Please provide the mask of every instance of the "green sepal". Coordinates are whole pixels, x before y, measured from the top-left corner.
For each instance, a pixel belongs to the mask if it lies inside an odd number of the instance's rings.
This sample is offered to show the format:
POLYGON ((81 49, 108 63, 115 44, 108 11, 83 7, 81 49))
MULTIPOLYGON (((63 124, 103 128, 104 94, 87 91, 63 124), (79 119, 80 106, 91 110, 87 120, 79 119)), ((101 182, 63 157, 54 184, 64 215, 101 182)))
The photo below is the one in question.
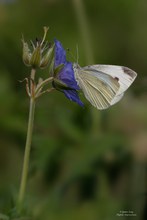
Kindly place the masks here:
POLYGON ((53 58, 50 63, 49 66, 49 73, 52 77, 54 74, 54 59, 55 59, 53 55, 53 58))
POLYGON ((39 44, 34 50, 31 57, 30 63, 33 68, 35 68, 40 67, 41 57, 41 47, 39 44))
POLYGON ((53 82, 53 86, 58 90, 73 90, 69 87, 64 83, 60 80, 56 78, 54 78, 53 82))
POLYGON ((64 65, 65 64, 61 64, 55 68, 54 71, 54 76, 55 78, 62 69, 63 69, 64 65))
POLYGON ((48 66, 48 65, 52 63, 52 61, 54 58, 54 54, 55 44, 53 44, 53 46, 49 48, 47 52, 43 57, 41 61, 40 68, 44 68, 48 66))
POLYGON ((22 37, 23 49, 23 58, 22 56, 23 60, 23 61, 26 66, 30 66, 31 52, 28 45, 24 40, 22 37))

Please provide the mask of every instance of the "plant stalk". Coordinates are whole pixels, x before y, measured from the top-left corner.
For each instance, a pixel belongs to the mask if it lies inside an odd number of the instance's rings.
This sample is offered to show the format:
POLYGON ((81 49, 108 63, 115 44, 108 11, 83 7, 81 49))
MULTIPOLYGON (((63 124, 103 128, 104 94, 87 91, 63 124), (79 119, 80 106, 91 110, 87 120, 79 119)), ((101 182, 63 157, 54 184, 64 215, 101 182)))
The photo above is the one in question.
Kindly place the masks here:
MULTIPOLYGON (((34 92, 34 86, 32 81, 31 90, 30 105, 29 114, 28 125, 26 141, 24 157, 22 172, 20 187, 18 198, 18 204, 19 210, 21 209, 23 204, 24 200, 25 193, 27 180, 28 176, 29 162, 30 156, 31 144, 32 140, 33 126, 34 119, 35 105, 35 97, 33 96, 34 92)), ((36 70, 32 69, 31 74, 31 80, 34 80, 35 76, 35 71, 36 70)))

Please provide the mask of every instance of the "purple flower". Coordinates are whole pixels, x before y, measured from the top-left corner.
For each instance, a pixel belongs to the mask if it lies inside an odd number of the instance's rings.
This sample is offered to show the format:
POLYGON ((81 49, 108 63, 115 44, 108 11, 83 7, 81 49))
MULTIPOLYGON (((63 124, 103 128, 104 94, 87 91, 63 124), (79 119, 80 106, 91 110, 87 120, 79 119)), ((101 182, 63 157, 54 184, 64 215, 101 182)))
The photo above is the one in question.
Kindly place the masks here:
POLYGON ((59 41, 55 39, 54 41, 55 43, 55 67, 59 66, 61 64, 65 64, 66 62, 66 53, 64 49, 59 41))
POLYGON ((66 53, 61 43, 57 40, 55 40, 55 57, 54 66, 55 68, 62 64, 64 64, 64 66, 59 72, 56 77, 59 80, 67 86, 67 88, 63 89, 63 88, 59 90, 62 91, 68 99, 77 103, 82 106, 83 106, 83 104, 79 98, 77 91, 77 90, 81 90, 80 89, 76 81, 74 76, 74 72, 73 68, 72 63, 67 61, 66 58, 66 53))

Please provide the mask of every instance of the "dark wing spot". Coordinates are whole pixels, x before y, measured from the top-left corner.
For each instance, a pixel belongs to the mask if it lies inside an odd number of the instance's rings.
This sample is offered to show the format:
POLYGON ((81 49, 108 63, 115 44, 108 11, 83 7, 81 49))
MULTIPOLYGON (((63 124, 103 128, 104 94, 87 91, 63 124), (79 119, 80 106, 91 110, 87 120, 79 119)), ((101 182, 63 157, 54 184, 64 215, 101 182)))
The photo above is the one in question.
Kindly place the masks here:
POLYGON ((117 77, 113 78, 116 79, 119 83, 119 78, 117 77))
POLYGON ((122 67, 122 68, 124 72, 125 73, 133 78, 134 76, 134 72, 130 69, 126 67, 122 67))

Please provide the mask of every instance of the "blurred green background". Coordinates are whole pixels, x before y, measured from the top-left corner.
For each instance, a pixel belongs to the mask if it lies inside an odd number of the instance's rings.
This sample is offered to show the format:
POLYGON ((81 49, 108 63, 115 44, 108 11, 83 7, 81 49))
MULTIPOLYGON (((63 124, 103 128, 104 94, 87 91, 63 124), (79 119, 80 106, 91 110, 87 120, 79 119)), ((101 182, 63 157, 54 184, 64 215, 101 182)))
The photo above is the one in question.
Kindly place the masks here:
MULTIPOLYGON (((61 41, 65 48, 69 48, 72 54, 76 57, 76 44, 79 48, 79 62, 80 66, 91 64, 115 64, 129 67, 138 73, 138 77, 125 95, 121 102, 105 111, 98 111, 87 103, 85 99, 81 97, 86 104, 84 109, 66 99, 63 94, 57 91, 43 96, 37 101, 29 177, 26 196, 26 208, 24 216, 31 216, 31 219, 52 220, 109 220, 120 219, 119 215, 122 214, 121 220, 131 219, 126 216, 129 212, 133 215, 132 219, 141 220, 147 219, 147 99, 147 2, 143 0, 114 0, 110 1, 78 0, 0 0, 0 7, 0 213, 13 216, 13 209, 19 187, 27 126, 29 100, 25 91, 25 84, 18 82, 29 75, 30 70, 23 65, 22 58, 21 34, 24 34, 25 40, 34 39, 41 36, 45 25, 50 27, 48 38, 51 42, 55 38, 61 41)), ((44 77, 48 70, 38 72, 38 77, 44 77)), ((67 52, 68 60, 75 62, 71 55, 67 52)))

